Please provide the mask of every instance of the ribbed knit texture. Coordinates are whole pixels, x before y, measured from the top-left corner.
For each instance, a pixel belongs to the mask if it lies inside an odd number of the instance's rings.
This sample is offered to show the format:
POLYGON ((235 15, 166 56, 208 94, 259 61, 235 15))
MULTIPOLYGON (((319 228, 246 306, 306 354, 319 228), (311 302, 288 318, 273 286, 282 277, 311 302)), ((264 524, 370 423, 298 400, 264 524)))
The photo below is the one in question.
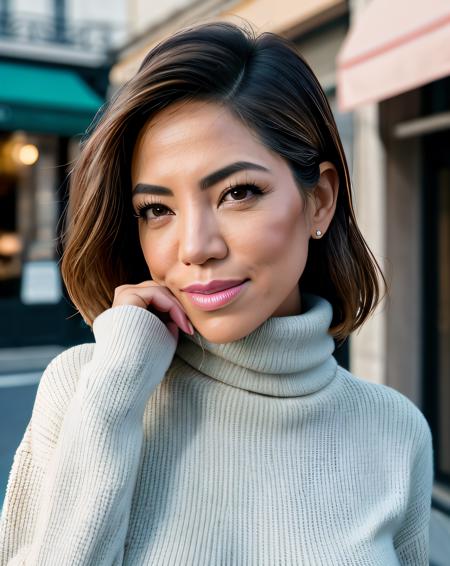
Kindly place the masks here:
POLYGON ((67 349, 52 360, 41 378, 30 422, 14 457, 0 523, 0 564, 34 566, 105 565, 236 566, 314 565, 359 566, 428 565, 428 536, 433 476, 433 449, 430 429, 420 410, 402 394, 387 386, 364 381, 339 366, 332 355, 334 344, 328 332, 333 312, 329 301, 314 295, 302 294, 303 310, 301 315, 270 318, 248 336, 227 344, 212 344, 196 332, 192 337, 181 332, 178 344, 158 316, 139 307, 123 305, 105 310, 93 323, 96 344, 84 344, 67 349))

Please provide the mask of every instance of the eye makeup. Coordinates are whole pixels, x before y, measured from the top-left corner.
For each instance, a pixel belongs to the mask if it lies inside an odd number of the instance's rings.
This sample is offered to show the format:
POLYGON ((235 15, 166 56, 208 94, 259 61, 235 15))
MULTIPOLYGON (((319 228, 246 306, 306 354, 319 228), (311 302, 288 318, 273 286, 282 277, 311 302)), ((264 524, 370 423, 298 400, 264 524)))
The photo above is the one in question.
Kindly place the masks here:
MULTIPOLYGON (((159 218, 163 218, 171 214, 165 214, 164 211, 170 211, 170 208, 163 204, 161 200, 157 197, 153 197, 153 196, 135 206, 136 212, 133 216, 146 222, 157 222, 159 218), (163 214, 149 217, 147 213, 148 210, 154 211, 158 210, 163 212, 163 214)), ((222 194, 219 203, 223 202, 223 198, 229 194, 235 193, 242 190, 251 191, 252 195, 248 198, 232 200, 224 202, 231 202, 235 203, 248 202, 256 198, 263 196, 268 190, 268 186, 261 187, 257 184, 251 181, 249 181, 244 183, 240 182, 234 184, 230 184, 222 194)))

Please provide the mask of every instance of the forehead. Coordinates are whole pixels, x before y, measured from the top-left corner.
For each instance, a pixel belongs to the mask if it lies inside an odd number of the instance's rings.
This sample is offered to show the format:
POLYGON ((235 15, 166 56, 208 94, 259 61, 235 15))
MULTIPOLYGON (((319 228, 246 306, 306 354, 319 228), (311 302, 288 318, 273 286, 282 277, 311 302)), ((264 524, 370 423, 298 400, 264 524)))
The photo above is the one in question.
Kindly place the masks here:
POLYGON ((211 102, 197 101, 190 101, 174 104, 163 110, 153 117, 144 125, 137 138, 133 153, 132 169, 133 177, 138 177, 151 169, 153 176, 173 174, 178 167, 182 167, 185 175, 199 168, 211 169, 222 161, 235 157, 239 160, 261 159, 265 161, 274 159, 270 152, 260 141, 255 133, 247 127, 225 106, 211 102))
POLYGON ((203 137, 207 137, 211 130, 219 130, 228 135, 236 131, 241 132, 247 128, 224 106, 213 102, 195 101, 181 101, 173 104, 159 112, 145 124, 139 134, 137 141, 150 146, 154 145, 160 148, 175 143, 193 140, 203 137))

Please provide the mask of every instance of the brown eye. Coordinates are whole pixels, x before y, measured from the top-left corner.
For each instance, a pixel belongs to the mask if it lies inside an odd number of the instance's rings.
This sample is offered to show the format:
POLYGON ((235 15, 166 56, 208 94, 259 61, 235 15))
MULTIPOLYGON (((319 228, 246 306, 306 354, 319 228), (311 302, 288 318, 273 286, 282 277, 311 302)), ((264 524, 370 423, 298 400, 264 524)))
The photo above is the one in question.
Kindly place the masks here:
POLYGON ((238 196, 238 200, 241 200, 240 195, 243 199, 244 198, 248 191, 248 188, 241 187, 231 190, 229 194, 232 194, 234 198, 235 197, 238 196))
POLYGON ((258 194, 262 194, 263 192, 258 186, 252 183, 248 183, 244 184, 239 184, 232 187, 222 196, 224 197, 229 194, 233 195, 233 200, 239 201, 244 200, 250 200, 246 199, 246 195, 250 190, 253 194, 251 198, 258 194))
POLYGON ((155 205, 151 207, 148 208, 152 210, 154 215, 158 217, 159 216, 161 215, 161 211, 164 211, 165 207, 157 205, 155 205))
POLYGON ((136 207, 138 213, 133 215, 137 218, 142 218, 146 222, 158 219, 166 216, 165 212, 169 210, 166 206, 161 203, 152 203, 144 202, 136 207), (148 209, 152 211, 152 214, 147 214, 148 209))

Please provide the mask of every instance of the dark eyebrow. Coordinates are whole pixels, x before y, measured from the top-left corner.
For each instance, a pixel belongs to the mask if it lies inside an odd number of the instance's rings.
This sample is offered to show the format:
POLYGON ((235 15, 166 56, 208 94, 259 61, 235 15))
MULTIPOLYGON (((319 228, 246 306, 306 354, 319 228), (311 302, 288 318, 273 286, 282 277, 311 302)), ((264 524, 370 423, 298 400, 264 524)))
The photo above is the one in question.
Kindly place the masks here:
MULTIPOLYGON (((216 184, 236 172, 249 169, 258 170, 269 172, 269 169, 261 165, 245 161, 240 161, 228 165, 206 176, 199 181, 199 188, 203 191, 216 184)), ((138 183, 134 188, 132 192, 132 197, 139 193, 151 194, 167 196, 173 196, 172 190, 166 187, 142 183, 138 183)))

